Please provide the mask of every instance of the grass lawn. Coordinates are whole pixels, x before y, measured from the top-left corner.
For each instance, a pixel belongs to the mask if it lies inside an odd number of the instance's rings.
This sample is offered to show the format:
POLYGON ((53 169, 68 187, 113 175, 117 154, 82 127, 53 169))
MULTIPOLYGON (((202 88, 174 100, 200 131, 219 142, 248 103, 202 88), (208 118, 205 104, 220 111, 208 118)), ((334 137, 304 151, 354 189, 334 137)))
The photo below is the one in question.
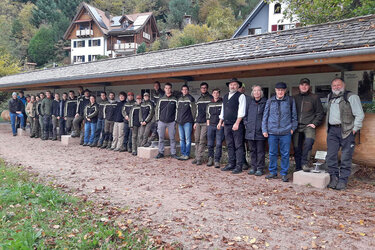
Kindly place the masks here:
POLYGON ((37 183, 33 179, 30 175, 22 172, 19 168, 8 166, 0 159, 0 249, 45 249, 49 248, 66 249, 88 249, 99 248, 103 249, 112 248, 148 249, 152 247, 144 231, 132 229, 129 225, 125 225, 114 222, 113 218, 106 217, 100 214, 99 209, 92 204, 83 201, 78 198, 69 195, 55 188, 37 183))

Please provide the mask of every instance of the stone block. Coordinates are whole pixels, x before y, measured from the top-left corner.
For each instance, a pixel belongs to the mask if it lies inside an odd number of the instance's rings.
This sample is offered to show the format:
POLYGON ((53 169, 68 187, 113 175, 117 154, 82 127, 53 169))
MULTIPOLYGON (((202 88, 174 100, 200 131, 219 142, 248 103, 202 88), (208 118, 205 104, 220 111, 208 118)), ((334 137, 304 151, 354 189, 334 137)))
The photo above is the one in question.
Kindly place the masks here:
POLYGON ((17 131, 17 135, 20 136, 30 136, 29 132, 26 130, 24 130, 20 128, 18 128, 17 131))
MULTIPOLYGON (((156 157, 158 153, 158 147, 154 148, 150 147, 138 147, 137 150, 137 156, 141 158, 151 159, 156 157)), ((170 154, 170 146, 166 146, 164 150, 164 154, 165 156, 169 156, 170 154)))
POLYGON ((322 189, 326 188, 329 183, 330 179, 330 178, 329 174, 324 172, 320 173, 305 172, 301 170, 302 171, 294 172, 293 177, 293 184, 300 185, 310 185, 317 188, 322 189))
POLYGON ((68 146, 69 145, 79 145, 80 143, 80 138, 78 137, 71 137, 71 135, 62 135, 61 137, 61 141, 62 145, 68 146))

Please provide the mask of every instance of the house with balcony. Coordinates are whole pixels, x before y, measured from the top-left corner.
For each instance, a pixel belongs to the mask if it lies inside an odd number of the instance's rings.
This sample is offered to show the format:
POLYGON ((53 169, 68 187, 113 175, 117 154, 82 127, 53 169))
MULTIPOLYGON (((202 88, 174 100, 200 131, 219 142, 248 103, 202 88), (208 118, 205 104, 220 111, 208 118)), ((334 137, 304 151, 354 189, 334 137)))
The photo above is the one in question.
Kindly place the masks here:
POLYGON ((71 41, 70 56, 71 54, 71 63, 76 64, 86 62, 96 61, 99 56, 107 56, 112 58, 129 55, 136 53, 138 47, 144 42, 149 47, 159 35, 155 18, 152 12, 131 14, 119 16, 113 16, 108 13, 83 2, 79 7, 78 11, 64 35, 64 39, 71 41))
POLYGON ((258 4, 249 15, 246 19, 241 25, 235 32, 232 38, 240 37, 250 35, 256 35, 264 33, 291 29, 295 28, 299 26, 299 23, 295 20, 298 20, 295 15, 292 19, 288 19, 284 17, 284 12, 288 6, 284 3, 272 2, 261 0, 258 4))

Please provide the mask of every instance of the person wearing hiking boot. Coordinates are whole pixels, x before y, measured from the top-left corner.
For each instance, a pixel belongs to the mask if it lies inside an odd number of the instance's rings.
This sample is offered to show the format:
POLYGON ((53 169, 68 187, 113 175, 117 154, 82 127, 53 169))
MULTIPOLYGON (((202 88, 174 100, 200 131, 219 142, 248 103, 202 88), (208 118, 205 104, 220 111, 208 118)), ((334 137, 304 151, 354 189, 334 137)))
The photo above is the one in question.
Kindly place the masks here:
POLYGON ((229 82, 226 83, 229 89, 229 93, 224 96, 223 101, 222 109, 219 117, 220 119, 216 129, 224 129, 224 133, 228 152, 228 163, 221 171, 232 171, 233 174, 238 174, 242 172, 243 162, 243 146, 244 126, 242 121, 246 111, 246 99, 244 94, 237 91, 242 86, 242 82, 236 78, 232 78, 229 82))
POLYGON ((60 95, 57 93, 55 93, 55 97, 53 101, 52 102, 52 140, 57 140, 57 129, 59 122, 60 117, 59 113, 60 95))
MULTIPOLYGON (((249 162, 248 164, 247 158, 248 146, 246 142, 246 140, 244 140, 243 143, 244 150, 243 161, 243 165, 242 169, 244 170, 248 170, 250 167, 249 162)), ((250 96, 246 95, 246 87, 244 83, 243 83, 241 87, 240 87, 238 91, 243 94, 244 94, 246 99, 247 101, 249 97, 250 96)), ((246 129, 244 129, 244 139, 246 134, 246 129)))
POLYGON ((164 141, 166 129, 168 129, 171 151, 171 157, 177 159, 176 153, 175 130, 175 122, 177 106, 177 99, 172 94, 172 83, 166 83, 164 88, 165 92, 164 96, 160 98, 156 106, 156 111, 155 113, 158 124, 158 129, 159 139, 158 148, 159 154, 154 158, 158 159, 164 157, 164 141))
POLYGON ((134 97, 134 93, 132 92, 128 92, 127 95, 127 100, 123 107, 122 112, 122 114, 124 118, 124 135, 123 146, 121 150, 121 152, 128 151, 126 152, 132 153, 132 131, 130 127, 129 126, 129 114, 131 109, 135 103, 134 97))
POLYGON ((328 184, 328 188, 339 190, 346 189, 352 166, 352 158, 355 146, 355 136, 362 127, 364 116, 364 114, 359 96, 345 89, 345 83, 343 79, 337 78, 332 80, 331 85, 332 92, 328 96, 328 102, 326 119, 327 131, 327 149, 326 162, 330 176, 330 183, 328 184), (341 147, 341 163, 339 167, 338 163, 338 154, 341 147))
POLYGON ((259 176, 263 175, 265 164, 265 138, 262 133, 262 122, 264 111, 266 105, 267 99, 264 97, 262 89, 259 85, 254 85, 252 88, 251 96, 247 96, 246 101, 246 116, 244 117, 245 133, 245 138, 247 142, 250 152, 251 164, 251 168, 247 174, 259 176))
POLYGON ((34 138, 39 138, 40 136, 40 129, 39 118, 39 114, 37 110, 37 106, 40 100, 40 98, 37 94, 35 97, 35 102, 33 104, 33 111, 32 111, 34 115, 33 120, 32 118, 33 124, 33 129, 31 134, 33 137, 34 138))
MULTIPOLYGON (((22 114, 24 105, 21 100, 17 98, 17 93, 15 92, 12 93, 12 97, 8 102, 8 107, 11 120, 11 125, 13 136, 15 136, 17 135, 16 124, 16 118, 19 118, 20 120, 20 124, 23 125, 24 123, 25 116, 22 114)), ((22 127, 23 130, 25 130, 25 127, 22 127)))
POLYGON ((48 139, 52 140, 52 105, 53 101, 51 91, 46 91, 46 98, 44 98, 41 104, 41 113, 43 117, 43 124, 44 128, 42 140, 48 140, 48 139))
POLYGON ((194 122, 194 118, 196 115, 196 110, 195 99, 189 93, 189 88, 187 85, 183 85, 181 88, 182 97, 178 98, 176 116, 176 121, 178 125, 179 130, 180 144, 181 155, 178 160, 188 160, 190 157, 191 141, 192 127, 194 122))
POLYGON ((105 120, 104 127, 104 138, 103 145, 100 147, 109 149, 111 147, 113 139, 114 116, 114 112, 117 105, 117 104, 115 100, 115 94, 114 92, 110 92, 108 96, 109 96, 108 104, 107 102, 105 105, 103 111, 105 120))
POLYGON ((107 103, 108 103, 107 96, 105 91, 102 91, 100 95, 100 100, 98 103, 98 109, 99 107, 98 113, 97 122, 94 140, 93 143, 89 146, 94 147, 101 147, 103 143, 104 137, 104 126, 105 122, 104 115, 104 108, 107 103))
POLYGON ((224 140, 224 133, 223 129, 217 129, 217 125, 220 119, 219 116, 221 112, 222 108, 222 99, 220 96, 220 90, 215 88, 212 92, 213 99, 207 106, 206 114, 207 126, 207 138, 208 154, 209 158, 208 161, 207 166, 215 165, 215 168, 220 168, 220 163, 222 152, 222 144, 224 140), (216 143, 216 149, 215 146, 215 141, 216 143))
POLYGON ((124 117, 122 112, 124 106, 126 102, 126 93, 122 91, 122 92, 119 93, 119 100, 116 104, 116 106, 114 110, 114 116, 113 137, 113 141, 111 147, 109 148, 110 150, 119 151, 125 151, 123 147, 124 135, 124 117))
POLYGON ((302 169, 306 172, 310 172, 312 168, 311 164, 309 162, 310 157, 312 148, 315 140, 315 132, 316 128, 322 123, 324 116, 324 110, 321 102, 319 97, 311 92, 310 81, 308 78, 302 78, 299 83, 299 93, 293 96, 296 104, 298 122, 298 126, 297 130, 293 133, 293 137, 294 155, 296 166, 294 171, 299 171, 302 169))
POLYGON ((155 81, 153 85, 153 89, 151 91, 151 101, 153 101, 155 105, 156 105, 159 99, 165 95, 165 93, 161 88, 160 82, 159 81, 155 81))
POLYGON ((66 131, 69 135, 70 134, 74 131, 72 131, 72 126, 75 115, 76 115, 77 105, 78 102, 76 98, 73 90, 70 90, 69 93, 69 97, 65 104, 64 111, 65 116, 64 119, 66 122, 66 131))
POLYGON ((30 138, 36 137, 35 136, 35 134, 33 134, 33 129, 35 114, 34 103, 35 105, 35 96, 33 95, 31 95, 30 100, 31 101, 27 103, 25 111, 28 119, 30 123, 30 138))
POLYGON ((43 138, 44 128, 43 118, 41 105, 44 98, 45 98, 45 95, 42 91, 39 95, 39 101, 37 103, 37 107, 36 111, 38 116, 39 124, 39 136, 37 136, 41 139, 43 138))
POLYGON ((209 94, 208 89, 208 85, 205 81, 200 84, 200 90, 201 94, 199 98, 197 99, 196 104, 196 114, 193 127, 195 131, 194 135, 195 141, 195 158, 192 163, 197 165, 201 165, 202 163, 207 141, 207 126, 206 113, 207 105, 211 102, 212 98, 211 94, 209 94))
POLYGON ((151 140, 150 142, 149 137, 151 130, 152 122, 154 121, 155 113, 154 103, 150 100, 150 94, 146 92, 144 94, 144 99, 142 103, 141 102, 140 117, 141 126, 139 130, 139 136, 140 146, 143 147, 149 147, 151 144, 151 140))
POLYGON ((66 122, 65 118, 66 116, 65 109, 65 105, 68 99, 68 95, 65 91, 62 95, 62 98, 60 102, 59 103, 59 140, 61 140, 61 136, 64 135, 66 135, 66 122))
POLYGON ((94 95, 90 95, 91 96, 89 98, 90 102, 84 109, 85 128, 84 129, 84 141, 83 146, 88 146, 92 147, 92 145, 94 142, 95 134, 98 118, 99 108, 97 103, 96 102, 96 98, 94 95))
POLYGON ((22 109, 22 113, 24 117, 24 121, 23 125, 20 121, 20 119, 17 120, 17 128, 19 128, 26 127, 27 117, 26 111, 25 110, 27 102, 27 99, 24 94, 24 91, 20 90, 18 95, 17 97, 20 101, 21 99, 22 105, 23 103, 22 109))
POLYGON ((141 111, 140 113, 142 98, 141 94, 136 96, 136 101, 132 106, 132 107, 129 112, 128 116, 129 120, 129 126, 132 131, 132 155, 136 156, 137 154, 137 149, 140 144, 139 135, 139 129, 141 125, 140 121, 141 117, 141 111))
POLYGON ((294 99, 291 97, 286 95, 287 89, 287 85, 283 82, 276 83, 275 89, 276 95, 271 97, 267 102, 265 108, 262 123, 262 132, 264 137, 268 138, 269 150, 269 170, 270 174, 266 176, 266 179, 273 179, 277 178, 277 170, 278 150, 280 146, 281 162, 281 168, 280 172, 283 182, 288 182, 288 178, 287 176, 289 168, 289 161, 291 137, 293 133, 297 128, 298 124, 296 107, 294 99))
POLYGON ((73 137, 81 137, 81 142, 83 142, 83 135, 81 132, 82 127, 82 122, 84 119, 84 109, 90 102, 89 98, 90 94, 90 92, 87 88, 84 92, 84 96, 82 97, 78 97, 77 100, 77 108, 75 116, 73 122, 73 131, 71 135, 73 137))

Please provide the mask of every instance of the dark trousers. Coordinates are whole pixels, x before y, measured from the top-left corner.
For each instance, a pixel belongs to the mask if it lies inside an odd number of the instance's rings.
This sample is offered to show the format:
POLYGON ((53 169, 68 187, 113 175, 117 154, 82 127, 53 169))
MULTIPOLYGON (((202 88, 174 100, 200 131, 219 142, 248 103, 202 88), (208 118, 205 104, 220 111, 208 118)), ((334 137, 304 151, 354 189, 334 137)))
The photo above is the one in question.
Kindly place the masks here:
POLYGON ((310 158, 311 152, 315 139, 315 129, 310 127, 305 127, 301 129, 299 129, 293 134, 293 138, 294 156, 296 165, 295 170, 297 171, 302 170, 302 165, 307 164, 310 158))
POLYGON ((250 151, 251 165, 252 169, 255 171, 260 170, 258 171, 262 171, 264 170, 265 162, 265 140, 247 140, 248 147, 250 151))
POLYGON ((132 148, 132 131, 127 122, 125 122, 124 129, 124 140, 123 144, 124 148, 130 152, 131 152, 132 148))
POLYGON ((224 129, 217 130, 217 126, 211 125, 210 124, 207 128, 207 140, 208 152, 208 156, 214 158, 214 162, 220 162, 222 154, 222 144, 224 140, 224 129), (215 147, 215 143, 216 141, 216 145, 215 147))
POLYGON ((47 139, 52 137, 52 119, 51 115, 44 115, 43 118, 44 135, 42 136, 47 139))
POLYGON ((66 135, 66 122, 64 118, 62 117, 60 117, 59 122, 59 136, 61 137, 62 135, 66 135))
POLYGON ((95 135, 93 143, 96 144, 99 142, 99 145, 103 144, 104 137, 104 133, 105 121, 104 119, 98 119, 96 127, 95 135))
POLYGON ((243 157, 244 151, 243 144, 244 126, 241 122, 238 129, 239 130, 233 131, 232 129, 233 125, 224 125, 224 131, 228 154, 228 164, 232 166, 237 168, 242 169, 243 161, 243 157))
POLYGON ((327 152, 326 161, 328 168, 328 173, 332 176, 338 177, 339 181, 346 183, 348 182, 348 178, 351 173, 352 161, 352 157, 354 152, 355 144, 355 137, 352 132, 347 138, 342 138, 342 134, 341 127, 330 126, 328 130, 327 141, 327 152), (341 147, 341 163, 339 167, 338 160, 338 153, 341 147))

